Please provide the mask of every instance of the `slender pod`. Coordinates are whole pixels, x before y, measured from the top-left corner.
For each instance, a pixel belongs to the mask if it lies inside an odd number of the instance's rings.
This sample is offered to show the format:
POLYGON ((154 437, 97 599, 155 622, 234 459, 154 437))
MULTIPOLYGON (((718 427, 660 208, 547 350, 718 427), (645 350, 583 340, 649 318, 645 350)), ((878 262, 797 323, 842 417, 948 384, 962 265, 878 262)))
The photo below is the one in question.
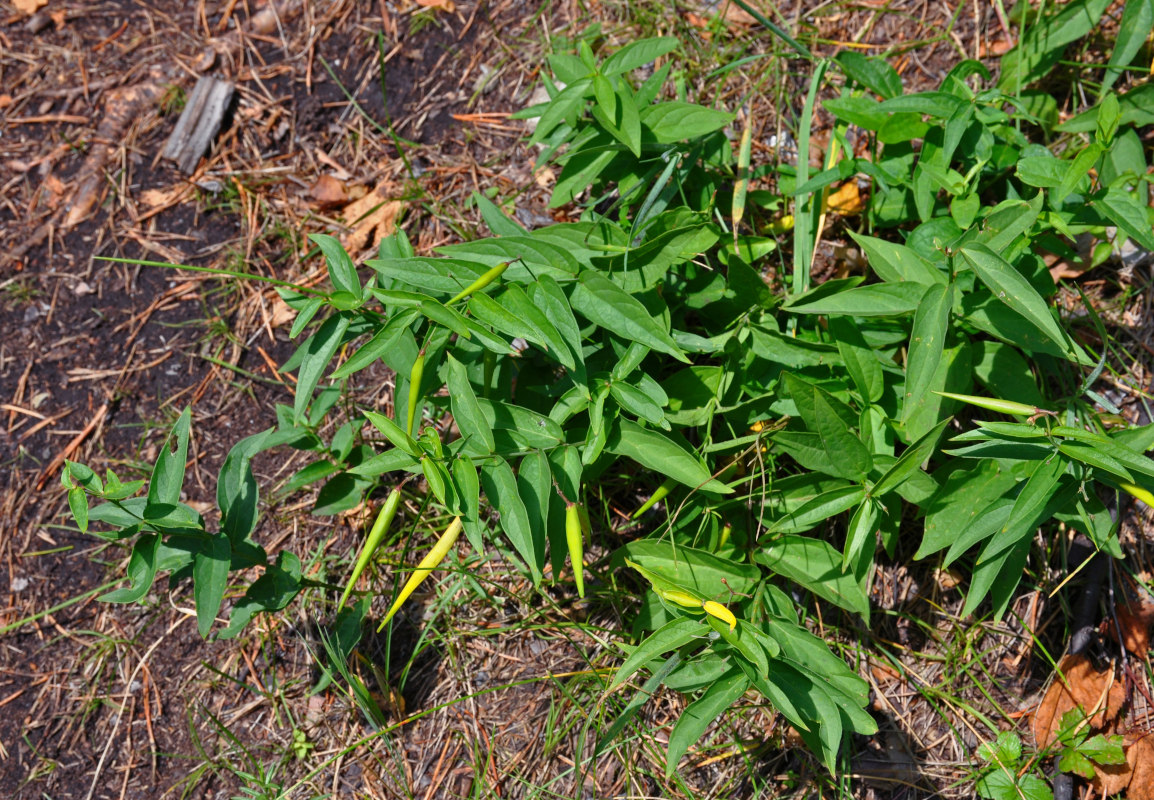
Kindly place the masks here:
POLYGON ((432 570, 436 568, 445 558, 455 543, 462 529, 461 517, 456 517, 414 570, 379 626, 378 631, 384 627, 432 570))
POLYGON ((489 269, 446 303, 446 305, 453 305, 468 296, 480 291, 501 276, 501 275, 513 261, 507 261, 499 264, 489 269))
POLYGON ((382 506, 359 554, 351 576, 338 605, 338 612, 343 608, 354 586, 365 568, 380 545, 389 529, 399 507, 401 499, 401 492, 399 487, 393 489, 382 506))
POLYGON ((669 495, 672 489, 676 484, 675 480, 671 478, 667 478, 641 507, 636 510, 632 516, 632 519, 637 519, 669 495))
POLYGON ((704 602, 702 605, 703 610, 708 614, 724 622, 729 625, 731 631, 735 629, 737 621, 735 615, 724 605, 715 601, 710 600, 704 602))
POLYGON ((420 400, 420 386, 423 376, 425 357, 425 352, 423 348, 418 354, 411 368, 406 421, 406 432, 412 437, 413 429, 417 408, 420 400))
POLYGON ((566 509, 566 537, 574 574, 575 582, 578 590, 579 596, 583 598, 585 593, 584 588, 583 574, 584 526, 582 522, 581 506, 577 503, 568 503, 566 509))

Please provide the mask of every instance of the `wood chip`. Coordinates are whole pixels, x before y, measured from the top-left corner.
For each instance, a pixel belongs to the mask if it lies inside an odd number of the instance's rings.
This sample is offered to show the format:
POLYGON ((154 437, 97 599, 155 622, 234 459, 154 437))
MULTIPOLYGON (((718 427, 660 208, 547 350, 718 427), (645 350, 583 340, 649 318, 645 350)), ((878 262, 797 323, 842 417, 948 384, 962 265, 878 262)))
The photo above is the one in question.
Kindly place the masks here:
POLYGON ((207 152, 212 141, 219 131, 236 90, 233 84, 213 77, 203 76, 198 81, 177 123, 164 148, 163 157, 175 161, 185 174, 191 174, 195 171, 201 157, 207 152))

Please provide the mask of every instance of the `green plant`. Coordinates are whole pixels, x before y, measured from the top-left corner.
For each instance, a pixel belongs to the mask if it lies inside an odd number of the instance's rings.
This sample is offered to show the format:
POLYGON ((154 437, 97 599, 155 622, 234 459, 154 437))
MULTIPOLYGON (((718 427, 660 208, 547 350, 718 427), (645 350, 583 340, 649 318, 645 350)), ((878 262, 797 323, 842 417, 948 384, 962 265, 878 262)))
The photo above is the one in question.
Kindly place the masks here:
MULTIPOLYGON (((978 795, 989 800, 1052 800, 1053 794, 1043 778, 1038 775, 1038 756, 1024 758, 1022 740, 1016 732, 1008 731, 999 734, 995 741, 982 744, 977 751, 978 758, 987 765, 979 770, 975 785, 978 795)), ((1095 776, 1095 765, 1115 765, 1127 763, 1122 747, 1122 735, 1089 735, 1089 722, 1081 709, 1075 708, 1063 714, 1054 742, 1058 757, 1058 769, 1063 772, 1071 772, 1088 779, 1095 776)))
MULTIPOLYGON (((528 232, 480 193, 473 198, 494 237, 439 248, 439 257, 418 256, 402 231, 383 241, 367 281, 332 236, 311 236, 327 263, 332 292, 280 291, 297 315, 290 335, 308 334, 283 369, 298 371, 294 404, 277 408, 278 427, 239 442, 225 461, 218 490, 222 524, 214 533, 179 497, 191 417, 185 411, 155 466, 147 494, 70 462, 64 476, 75 518, 114 524, 113 540, 134 539, 128 587, 105 597, 125 602, 142 598, 159 569, 192 577, 201 634, 210 630, 231 572, 256 565, 265 570, 236 604, 222 636, 236 635, 258 611, 279 611, 307 586, 341 590, 303 579, 298 557, 283 551, 273 564, 255 541, 257 490, 248 462, 261 449, 289 445, 313 459, 279 488, 284 494, 320 484, 312 513, 328 516, 357 507, 377 486, 424 482, 424 510, 452 517, 475 553, 503 544, 535 586, 572 568, 578 593, 622 604, 635 584, 646 590, 632 609, 635 639, 606 692, 646 674, 640 690, 598 738, 603 753, 661 686, 693 697, 669 736, 666 777, 717 716, 752 691, 783 715, 831 771, 848 736, 877 730, 867 705, 867 683, 806 626, 811 606, 820 600, 868 623, 871 581, 880 560, 910 558, 907 533, 921 537, 916 559, 946 551, 942 564, 970 563, 964 614, 989 601, 995 617, 1004 614, 1024 572, 1037 529, 1053 519, 1084 533, 1102 550, 1120 556, 1116 526, 1100 494, 1121 491, 1154 503, 1154 429, 1115 426, 1115 408, 1095 388, 1113 345, 1092 308, 1080 328, 1054 312, 1056 288, 1038 249, 1072 257, 1074 238, 1087 233, 1106 242, 1094 258, 1110 257, 1109 228, 1152 250, 1147 164, 1135 126, 1153 112, 1142 86, 1050 128, 1019 85, 993 84, 981 63, 963 61, 931 92, 904 95, 901 78, 885 61, 850 52, 816 65, 799 129, 802 143, 826 81, 841 88, 823 107, 837 117, 825 168, 810 178, 804 146, 797 167, 752 165, 748 116, 735 148, 725 134, 734 114, 662 95, 671 69, 667 61, 636 85, 634 71, 674 52, 676 39, 641 39, 599 60, 593 36, 549 57, 548 102, 519 114, 538 121, 531 140, 561 167, 551 204, 581 204, 581 220, 528 232), (810 273, 827 190, 836 182, 862 178, 872 187, 862 229, 847 231, 866 256, 868 273, 815 284, 810 273), (593 487, 642 520, 646 533, 601 558, 590 545, 614 542, 608 517, 579 518, 593 487), (340 401, 357 373, 381 359, 396 375, 393 414, 340 401), (752 178, 772 177, 794 204, 792 270, 782 289, 764 279, 765 260, 780 250, 782 196, 749 189, 752 178), (1031 141, 1028 130, 1058 136, 1060 155, 1031 141), (331 413, 340 419, 327 443, 320 433, 331 413), (866 157, 849 140, 853 127, 866 138, 866 157), (635 464, 661 478, 639 482, 635 464), (88 494, 107 501, 89 513, 88 494)), ((1025 37, 1016 58, 1021 82, 1035 78, 1059 39, 1025 37)), ((372 719, 363 684, 346 667, 352 645, 325 642, 331 661, 372 719)), ((1017 787, 1018 749, 1007 737, 987 758, 1017 787)), ((421 562, 383 621, 449 551, 444 545, 421 562)), ((385 533, 371 534, 356 575, 385 533)), ((1065 26, 1066 12, 1034 25, 1065 26)))

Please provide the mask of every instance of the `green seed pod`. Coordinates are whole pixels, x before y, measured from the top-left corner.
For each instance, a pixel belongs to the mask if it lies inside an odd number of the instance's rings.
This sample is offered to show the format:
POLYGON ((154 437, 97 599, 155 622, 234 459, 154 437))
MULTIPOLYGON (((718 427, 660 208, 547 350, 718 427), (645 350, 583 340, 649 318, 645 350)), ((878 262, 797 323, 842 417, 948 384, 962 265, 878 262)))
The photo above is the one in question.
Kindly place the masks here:
POLYGON ((673 478, 667 478, 650 497, 646 502, 634 512, 631 519, 637 519, 653 507, 667 496, 676 484, 673 478))
POLYGON ((496 265, 484 273, 472 283, 448 301, 445 305, 452 305, 458 302, 462 299, 483 289, 498 278, 507 268, 513 261, 509 261, 496 265))
POLYGON ((992 411, 1012 415, 1029 417, 1044 414, 1048 415, 1055 413, 1041 409, 1035 406, 1006 400, 935 391, 935 394, 992 411))
POLYGON ((580 503, 568 503, 566 509, 566 537, 576 585, 580 597, 584 597, 583 565, 584 535, 580 503))
POLYGON ((354 569, 338 605, 338 612, 343 608, 355 584, 380 545, 389 529, 399 507, 401 499, 401 492, 399 488, 394 488, 382 506, 358 556, 354 569))
POLYGON ((423 376, 425 357, 425 353, 422 349, 416 358, 412 366, 409 377, 410 383, 409 389, 406 422, 406 432, 413 437, 415 416, 420 399, 420 386, 423 376))
POLYGON ((654 588, 658 595, 667 601, 686 608, 699 609, 703 608, 703 600, 687 592, 675 589, 666 589, 654 588))
POLYGON ((456 541, 462 529, 462 523, 460 517, 455 517, 451 523, 428 553, 416 567, 379 626, 378 631, 382 630, 388 622, 432 570, 438 566, 445 558, 456 541))

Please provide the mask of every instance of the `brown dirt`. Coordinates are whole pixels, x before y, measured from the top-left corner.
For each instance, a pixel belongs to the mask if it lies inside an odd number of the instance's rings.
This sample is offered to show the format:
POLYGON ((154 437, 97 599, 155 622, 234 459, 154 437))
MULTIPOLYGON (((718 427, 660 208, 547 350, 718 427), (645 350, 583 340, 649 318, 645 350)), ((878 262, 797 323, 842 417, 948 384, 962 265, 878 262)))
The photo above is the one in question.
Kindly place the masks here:
MULTIPOLYGON (((371 191, 402 202, 399 219, 422 254, 480 230, 466 201, 473 189, 495 189, 526 220, 548 220, 546 189, 535 182, 520 125, 503 119, 451 116, 520 109, 535 86, 547 38, 599 20, 616 46, 631 34, 616 3, 457 0, 451 12, 400 2, 280 2, 272 26, 255 27, 266 2, 73 2, 50 0, 31 18, 0 1, 0 392, 0 599, 0 798, 227 797, 241 789, 230 769, 277 768, 277 780, 304 782, 296 796, 409 797, 465 796, 480 770, 505 796, 522 796, 527 785, 550 783, 561 796, 575 796, 571 769, 578 731, 548 742, 551 710, 569 701, 599 714, 589 665, 607 663, 599 642, 566 626, 569 613, 612 616, 608 609, 529 610, 548 632, 534 635, 463 607, 429 646, 414 628, 391 646, 393 664, 414 658, 405 710, 426 711, 388 738, 336 754, 371 732, 345 698, 331 692, 311 697, 317 622, 299 603, 233 642, 203 642, 189 620, 187 584, 169 594, 160 581, 142 605, 114 606, 95 601, 98 588, 122 569, 126 554, 72 528, 56 475, 59 456, 116 469, 123 478, 144 477, 170 424, 186 404, 195 409, 188 500, 211 505, 217 471, 233 442, 274 422, 273 404, 291 402, 291 387, 276 369, 293 351, 281 302, 266 284, 98 260, 112 257, 234 269, 297 283, 320 279, 318 259, 306 260, 305 232, 348 232, 336 218, 343 201, 371 191), (229 123, 192 177, 158 157, 178 115, 172 104, 203 73, 235 81, 239 92, 229 123), (305 763, 291 758, 294 728, 314 747, 305 763), (387 58, 384 99, 377 79, 378 32, 387 58), (390 123, 407 143, 402 154, 376 126, 390 123), (315 188, 322 177, 336 207, 315 188), (337 81, 356 97, 363 114, 349 102, 337 81)), ((936 40, 902 55, 901 70, 913 88, 931 87, 957 58, 952 39, 969 54, 985 52, 1002 37, 991 9, 975 6, 945 35, 949 9, 898 0, 881 13, 874 3, 824 5, 804 22, 817 28, 829 53, 850 40, 875 53, 902 41, 936 40)), ((729 785, 735 796, 752 796, 744 773, 807 784, 821 779, 762 709, 734 723, 743 741, 769 742, 759 750, 699 761, 694 786, 729 785)), ((347 563, 361 523, 355 518, 319 520, 300 513, 310 504, 292 497, 265 515, 258 539, 288 545, 319 570, 347 563)), ((864 790, 862 796, 920 797, 957 779, 957 770, 912 764, 864 790)), ((662 792, 658 775, 610 758, 583 796, 662 792)), ((759 144, 785 123, 778 109, 800 111, 808 77, 789 75, 755 107, 759 144)), ((907 705, 878 703, 893 722, 872 748, 925 752, 926 742, 899 735, 920 726, 907 705)), ((681 15, 657 16, 655 32, 682 35, 691 54, 710 53, 709 32, 694 27, 687 4, 681 15)), ((280 453, 257 459, 258 482, 271 487, 302 465, 280 453)), ((817 272, 840 269, 837 233, 819 251, 817 272)), ((737 24, 721 35, 766 50, 768 37, 737 24)), ((647 714, 654 732, 675 718, 675 702, 666 698, 647 714)), ((744 84, 734 75, 710 91, 735 108, 744 84)), ((371 638, 362 648, 381 664, 389 644, 371 638)), ((1021 631, 999 631, 1007 651, 1021 644, 1021 631)))

